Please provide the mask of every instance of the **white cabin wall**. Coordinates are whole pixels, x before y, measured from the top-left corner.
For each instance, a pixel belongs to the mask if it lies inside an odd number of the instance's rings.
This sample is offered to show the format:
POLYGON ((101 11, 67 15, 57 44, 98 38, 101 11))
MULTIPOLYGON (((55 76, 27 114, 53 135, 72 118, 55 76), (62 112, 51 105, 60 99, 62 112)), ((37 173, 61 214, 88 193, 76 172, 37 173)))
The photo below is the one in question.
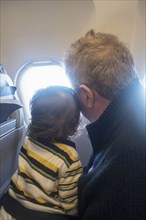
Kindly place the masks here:
POLYGON ((131 44, 131 50, 135 60, 135 64, 138 72, 142 79, 145 73, 146 76, 146 26, 146 1, 144 0, 139 0, 137 4, 137 10, 135 23, 134 25, 133 36, 131 44))
POLYGON ((117 0, 113 1, 112 0, 108 1, 97 1, 95 0, 94 3, 95 3, 96 11, 96 25, 95 27, 97 31, 105 32, 108 33, 112 33, 116 35, 130 47, 132 34, 133 32, 133 28, 135 20, 136 11, 137 5, 137 1, 126 0, 126 1, 121 0, 117 0))
POLYGON ((2 55, 1 60, 2 64, 6 67, 7 71, 11 74, 12 78, 14 79, 16 73, 21 66, 27 62, 31 60, 40 59, 47 59, 54 58, 61 59, 65 51, 69 45, 71 41, 77 38, 82 32, 82 30, 88 20, 93 13, 94 15, 94 5, 92 1, 78 1, 35 1, 2 1, 2 22, 1 39, 2 37, 1 51, 2 55))
MULTIPOLYGON (((64 53, 70 44, 72 42, 82 35, 87 31, 92 28, 98 31, 113 33, 117 35, 122 40, 123 40, 134 53, 134 55, 136 66, 140 73, 143 71, 141 69, 144 65, 145 50, 144 52, 145 37, 143 29, 145 22, 141 14, 142 9, 138 8, 140 3, 145 1, 129 0, 125 1, 121 0, 94 1, 90 0, 73 1, 36 1, 32 0, 28 1, 6 0, 1 0, 1 31, 0 35, 1 41, 0 49, 1 53, 0 61, 5 67, 7 71, 11 76, 13 80, 21 66, 32 60, 39 59, 48 59, 53 58, 62 59, 64 53), (137 47, 138 49, 138 55, 137 52, 137 47)), ((146 14, 143 11, 143 16, 146 14)))

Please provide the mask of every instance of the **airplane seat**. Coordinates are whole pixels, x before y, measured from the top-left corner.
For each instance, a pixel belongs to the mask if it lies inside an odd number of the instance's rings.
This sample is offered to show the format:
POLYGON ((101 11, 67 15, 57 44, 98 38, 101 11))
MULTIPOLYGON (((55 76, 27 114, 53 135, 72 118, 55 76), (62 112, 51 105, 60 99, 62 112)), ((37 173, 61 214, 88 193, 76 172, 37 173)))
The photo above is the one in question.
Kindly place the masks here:
POLYGON ((2 65, 0 65, 0 197, 2 196, 7 189, 9 185, 11 177, 16 170, 17 168, 18 160, 18 156, 24 137, 24 126, 23 113, 22 106, 18 98, 15 93, 16 92, 16 88, 13 83, 11 79, 7 73, 2 65))

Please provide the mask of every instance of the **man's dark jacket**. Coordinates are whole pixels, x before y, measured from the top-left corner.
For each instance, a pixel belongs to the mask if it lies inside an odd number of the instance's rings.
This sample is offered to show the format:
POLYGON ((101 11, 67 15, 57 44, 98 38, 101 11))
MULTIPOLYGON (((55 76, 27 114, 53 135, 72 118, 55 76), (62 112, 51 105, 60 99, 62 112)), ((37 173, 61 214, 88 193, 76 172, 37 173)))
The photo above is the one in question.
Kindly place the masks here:
POLYGON ((146 140, 145 127, 146 123, 145 98, 145 93, 143 88, 139 81, 135 81, 127 88, 122 91, 110 104, 97 121, 87 126, 87 130, 90 138, 93 149, 93 153, 91 161, 84 174, 80 179, 79 184, 79 198, 78 207, 80 220, 146 220, 146 140))

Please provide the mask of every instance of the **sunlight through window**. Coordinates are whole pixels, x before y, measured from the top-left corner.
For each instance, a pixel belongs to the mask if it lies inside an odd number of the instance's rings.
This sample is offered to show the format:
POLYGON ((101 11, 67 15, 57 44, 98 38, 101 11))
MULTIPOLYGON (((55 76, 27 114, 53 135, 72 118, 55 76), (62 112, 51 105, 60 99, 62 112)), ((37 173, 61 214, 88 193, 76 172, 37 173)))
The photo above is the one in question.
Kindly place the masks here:
POLYGON ((28 121, 30 117, 29 108, 29 103, 31 98, 35 92, 37 90, 48 86, 57 85, 61 85, 69 87, 71 87, 71 83, 67 77, 63 68, 59 63, 49 62, 44 63, 40 62, 33 62, 28 65, 27 65, 19 71, 18 78, 17 76, 16 82, 18 90, 18 94, 20 98, 23 105, 26 122, 28 125, 28 121))
POLYGON ((146 89, 146 74, 143 79, 142 83, 145 89, 146 89))

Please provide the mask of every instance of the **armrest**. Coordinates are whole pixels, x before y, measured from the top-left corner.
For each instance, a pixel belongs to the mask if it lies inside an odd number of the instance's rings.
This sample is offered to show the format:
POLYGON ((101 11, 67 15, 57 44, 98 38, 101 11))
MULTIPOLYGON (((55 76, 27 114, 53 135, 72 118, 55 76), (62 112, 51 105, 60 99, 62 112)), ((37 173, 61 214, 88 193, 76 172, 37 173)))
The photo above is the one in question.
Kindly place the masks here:
POLYGON ((15 99, 7 99, 5 100, 0 100, 0 123, 1 123, 7 120, 11 114, 15 111, 20 108, 22 108, 22 106, 19 101, 18 101, 15 99))

